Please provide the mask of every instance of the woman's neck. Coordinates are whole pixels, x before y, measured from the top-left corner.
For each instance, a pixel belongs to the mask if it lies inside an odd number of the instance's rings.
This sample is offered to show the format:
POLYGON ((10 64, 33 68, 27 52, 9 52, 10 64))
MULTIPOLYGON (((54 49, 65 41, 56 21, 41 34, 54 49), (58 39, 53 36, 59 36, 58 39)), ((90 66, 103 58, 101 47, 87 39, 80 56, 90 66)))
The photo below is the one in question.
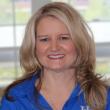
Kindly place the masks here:
POLYGON ((62 72, 60 70, 59 74, 57 71, 57 73, 55 72, 44 70, 43 76, 42 78, 42 82, 41 91, 40 89, 41 94, 45 97, 47 101, 51 106, 53 109, 54 110, 61 110, 64 104, 71 94, 71 93, 75 86, 75 74, 74 70, 70 70, 62 72))
POLYGON ((61 92, 65 90, 69 90, 67 89, 71 90, 69 89, 74 88, 76 80, 75 75, 75 70, 73 69, 71 69, 63 71, 59 71, 59 73, 57 70, 57 72, 44 69, 44 71, 42 79, 42 85, 43 89, 50 91, 54 91, 58 90, 60 92, 61 90, 61 92))

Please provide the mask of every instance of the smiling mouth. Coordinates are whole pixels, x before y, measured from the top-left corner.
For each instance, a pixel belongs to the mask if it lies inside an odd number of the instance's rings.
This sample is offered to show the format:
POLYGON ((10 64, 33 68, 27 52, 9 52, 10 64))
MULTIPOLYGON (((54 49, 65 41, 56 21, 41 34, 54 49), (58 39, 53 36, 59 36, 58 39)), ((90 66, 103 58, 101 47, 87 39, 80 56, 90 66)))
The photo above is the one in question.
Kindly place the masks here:
POLYGON ((56 55, 48 55, 48 58, 51 59, 55 60, 64 58, 64 55, 63 54, 60 54, 56 55))

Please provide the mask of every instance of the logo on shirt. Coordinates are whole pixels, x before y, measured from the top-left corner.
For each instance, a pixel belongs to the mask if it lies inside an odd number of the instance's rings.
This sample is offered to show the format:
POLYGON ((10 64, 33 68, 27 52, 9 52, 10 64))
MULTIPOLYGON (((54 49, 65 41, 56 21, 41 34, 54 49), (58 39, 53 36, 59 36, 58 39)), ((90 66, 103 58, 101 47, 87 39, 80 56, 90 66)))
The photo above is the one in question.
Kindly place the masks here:
POLYGON ((88 106, 80 106, 81 110, 90 110, 90 107, 88 106))

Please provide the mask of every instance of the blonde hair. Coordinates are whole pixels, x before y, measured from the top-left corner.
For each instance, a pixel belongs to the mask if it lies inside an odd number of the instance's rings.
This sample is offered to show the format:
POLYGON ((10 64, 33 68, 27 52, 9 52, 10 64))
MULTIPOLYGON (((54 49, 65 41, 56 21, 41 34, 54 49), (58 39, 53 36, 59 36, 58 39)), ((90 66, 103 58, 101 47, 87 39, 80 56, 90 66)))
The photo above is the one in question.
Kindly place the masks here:
POLYGON ((31 18, 27 25, 24 39, 22 45, 20 49, 20 62, 25 71, 25 73, 31 73, 37 70, 42 68, 37 58, 35 51, 35 44, 36 34, 37 36, 36 28, 38 24, 41 19, 47 16, 51 16, 57 18, 63 22, 67 27, 73 40, 74 44, 76 48, 77 54, 76 62, 75 62, 74 66, 76 69, 76 73, 77 81, 81 84, 81 88, 82 88, 84 92, 85 98, 89 106, 94 110, 104 110, 104 108, 106 104, 106 86, 104 82, 100 80, 100 79, 95 73, 96 56, 95 55, 95 45, 94 41, 93 36, 88 26, 83 19, 75 9, 68 5, 64 3, 58 2, 55 2, 47 4, 39 9, 31 18), (101 104, 100 102, 101 100, 101 104))

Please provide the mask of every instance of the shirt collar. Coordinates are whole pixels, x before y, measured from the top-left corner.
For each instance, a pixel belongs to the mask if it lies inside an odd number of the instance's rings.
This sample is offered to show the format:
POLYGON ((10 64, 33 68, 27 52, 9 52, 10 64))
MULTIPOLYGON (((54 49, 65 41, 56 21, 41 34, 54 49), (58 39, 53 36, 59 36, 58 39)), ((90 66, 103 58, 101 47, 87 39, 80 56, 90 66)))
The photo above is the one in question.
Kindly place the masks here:
POLYGON ((73 98, 74 98, 80 95, 81 91, 81 87, 79 83, 77 83, 74 89, 73 89, 70 97, 73 98))

